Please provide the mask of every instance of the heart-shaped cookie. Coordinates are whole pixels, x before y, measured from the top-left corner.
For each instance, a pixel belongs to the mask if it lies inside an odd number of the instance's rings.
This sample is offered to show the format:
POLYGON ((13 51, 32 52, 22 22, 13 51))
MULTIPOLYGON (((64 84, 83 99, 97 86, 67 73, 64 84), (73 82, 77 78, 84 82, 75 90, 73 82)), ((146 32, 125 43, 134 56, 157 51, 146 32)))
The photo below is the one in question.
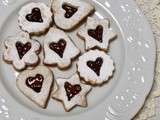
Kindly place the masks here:
POLYGON ((47 104, 50 94, 51 91, 53 86, 54 81, 52 71, 48 68, 44 66, 39 66, 35 68, 30 70, 26 70, 19 74, 17 78, 17 86, 22 93, 30 99, 35 102, 35 103, 43 108, 45 108, 47 104))
POLYGON ((91 50, 85 53, 81 56, 79 58, 78 63, 77 61, 78 71, 79 72, 81 79, 82 77, 85 82, 94 86, 97 85, 101 85, 110 79, 108 78, 111 77, 113 73, 114 69, 114 65, 113 61, 110 56, 105 53, 105 52, 97 50, 91 50))
POLYGON ((31 44, 32 43, 28 42, 24 44, 22 42, 18 41, 16 42, 16 46, 20 59, 22 59, 22 58, 31 48, 31 44))
POLYGON ((65 82, 64 85, 64 87, 66 91, 67 96, 69 101, 76 95, 81 91, 81 86, 78 84, 73 85, 68 82, 65 82))
POLYGON ((57 53, 61 58, 63 58, 63 54, 66 47, 66 43, 67 44, 65 40, 64 39, 60 39, 57 43, 53 42, 52 41, 49 45, 50 49, 51 49, 57 53))
POLYGON ((52 9, 52 10, 54 13, 54 20, 56 25, 60 28, 66 30, 71 30, 73 28, 88 16, 90 13, 94 11, 94 7, 89 3, 85 1, 79 0, 53 0, 52 9))
POLYGON ((71 63, 72 59, 76 57, 80 52, 80 51, 75 45, 66 33, 63 31, 54 27, 52 28, 51 28, 45 37, 44 48, 44 63, 48 65, 56 65, 60 68, 63 69, 68 67, 71 63))
POLYGON ((26 15, 26 19, 31 22, 41 22, 39 23, 43 22, 43 19, 42 18, 40 9, 36 7, 37 8, 33 8, 31 13, 26 15))
POLYGON ((87 66, 93 70, 99 77, 100 74, 100 70, 103 63, 103 59, 100 57, 99 57, 94 61, 89 61, 87 62, 87 66))
POLYGON ((88 35, 89 35, 98 41, 102 43, 103 31, 103 27, 100 25, 99 24, 96 28, 96 29, 93 30, 93 29, 88 30, 88 35))

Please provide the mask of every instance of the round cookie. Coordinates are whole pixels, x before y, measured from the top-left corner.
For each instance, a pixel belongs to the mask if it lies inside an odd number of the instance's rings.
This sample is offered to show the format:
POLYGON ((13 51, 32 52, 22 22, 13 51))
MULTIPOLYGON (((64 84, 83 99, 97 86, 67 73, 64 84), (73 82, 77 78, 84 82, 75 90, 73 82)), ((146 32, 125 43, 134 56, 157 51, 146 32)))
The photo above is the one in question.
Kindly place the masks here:
POLYGON ((23 6, 19 12, 19 16, 18 21, 19 21, 19 25, 21 28, 23 30, 31 34, 38 34, 38 35, 46 31, 50 26, 52 22, 52 13, 49 7, 48 7, 43 3, 39 3, 41 2, 35 3, 33 2, 28 4, 24 6, 23 6))
POLYGON ((88 50, 96 47, 97 48, 107 51, 109 45, 109 41, 116 37, 116 33, 110 28, 109 21, 108 19, 101 19, 101 20, 90 17, 88 17, 86 25, 78 31, 78 35, 83 39, 85 40, 85 46, 86 50, 88 50))
POLYGON ((64 31, 58 29, 54 27, 52 28, 51 28, 45 37, 44 44, 44 63, 48 65, 56 65, 60 68, 62 68, 62 69, 67 67, 70 66, 71 62, 71 60, 77 56, 80 52, 80 51, 74 44, 70 39, 67 34, 63 32, 64 31))
POLYGON ((12 37, 8 37, 4 42, 5 48, 3 56, 4 56, 4 60, 8 62, 13 64, 14 68, 17 70, 22 70, 27 66, 36 65, 38 63, 39 59, 38 55, 40 50, 40 44, 39 42, 35 40, 31 40, 28 33, 22 32, 18 33, 17 35, 12 37))
POLYGON ((80 77, 84 78, 84 80, 85 82, 90 84, 93 85, 101 85, 105 82, 108 81, 109 77, 111 77, 113 73, 114 69, 114 65, 113 61, 105 52, 97 50, 91 50, 85 53, 81 56, 80 56, 77 64, 79 75, 80 73, 80 77))
POLYGON ((91 89, 91 86, 83 84, 80 81, 80 79, 77 73, 75 74, 71 77, 67 79, 63 79, 63 78, 56 79, 57 83, 59 87, 59 89, 53 94, 52 95, 53 98, 62 102, 66 111, 69 112, 73 107, 77 106, 77 105, 82 107, 86 107, 87 105, 86 95, 88 94, 91 89))

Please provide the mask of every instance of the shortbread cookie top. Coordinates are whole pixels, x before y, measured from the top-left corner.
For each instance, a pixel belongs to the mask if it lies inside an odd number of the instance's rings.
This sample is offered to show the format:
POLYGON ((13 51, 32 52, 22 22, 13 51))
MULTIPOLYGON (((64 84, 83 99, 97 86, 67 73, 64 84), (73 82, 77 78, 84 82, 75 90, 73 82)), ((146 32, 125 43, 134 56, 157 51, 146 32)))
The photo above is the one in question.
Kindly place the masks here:
POLYGON ((52 65, 56 64, 59 66, 57 67, 63 68, 68 67, 71 63, 71 59, 72 59, 77 56, 80 52, 80 51, 73 43, 67 35, 62 31, 56 28, 51 28, 47 35, 46 36, 44 42, 44 55, 45 53, 44 63, 47 64, 52 65))
POLYGON ((24 6, 23 6, 19 12, 19 16, 18 21, 19 21, 19 25, 22 29, 23 30, 28 32, 29 33, 37 33, 45 31, 49 26, 50 28, 50 25, 52 21, 52 14, 50 8, 48 7, 43 3, 33 3, 33 2, 28 4, 24 6))
POLYGON ((81 77, 84 78, 85 82, 89 83, 93 85, 100 85, 104 83, 106 81, 108 81, 109 77, 111 77, 113 73, 114 69, 114 65, 113 61, 105 52, 97 50, 90 50, 90 51, 84 54, 80 57, 79 56, 79 60, 77 64, 78 68, 78 71, 81 77))
POLYGON ((80 0, 53 0, 52 7, 52 8, 54 15, 54 20, 57 26, 65 30, 69 30, 73 28, 75 26, 91 13, 94 9, 94 7, 90 4, 87 2, 80 0))
POLYGON ((4 60, 8 62, 11 62, 13 65, 15 69, 20 70, 24 69, 26 66, 27 65, 35 65, 38 61, 39 60, 38 55, 40 48, 40 46, 39 42, 35 40, 31 40, 28 33, 22 32, 18 33, 17 36, 9 37, 4 41, 4 43, 6 48, 4 52, 4 60))
POLYGON ((85 27, 82 28, 78 33, 78 35, 84 39, 85 41, 86 50, 96 47, 97 47, 106 51, 109 45, 109 41, 113 39, 115 36, 116 38, 116 33, 111 29, 109 24, 109 20, 105 19, 103 19, 101 20, 90 17, 89 16, 85 27))
POLYGON ((52 71, 48 68, 44 66, 39 66, 35 68, 30 70, 26 70, 19 74, 17 78, 17 86, 21 92, 37 104, 41 107, 45 108, 53 86, 54 81, 52 71))
POLYGON ((57 83, 59 87, 59 89, 56 93, 52 95, 52 97, 59 100, 63 102, 64 107, 66 111, 70 111, 74 106, 78 105, 84 107, 88 106, 87 105, 87 102, 86 97, 87 93, 91 90, 91 86, 83 84, 80 81, 80 79, 77 73, 76 74, 71 77, 72 78, 65 79, 61 78, 57 79, 57 83))

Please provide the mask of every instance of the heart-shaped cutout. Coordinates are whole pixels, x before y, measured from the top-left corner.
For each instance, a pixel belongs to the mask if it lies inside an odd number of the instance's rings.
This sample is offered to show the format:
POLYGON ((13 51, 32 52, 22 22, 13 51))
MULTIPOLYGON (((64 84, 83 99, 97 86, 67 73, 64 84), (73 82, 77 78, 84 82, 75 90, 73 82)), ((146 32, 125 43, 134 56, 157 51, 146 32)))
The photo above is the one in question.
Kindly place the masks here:
POLYGON ((89 61, 87 62, 87 66, 91 69, 99 76, 100 74, 100 70, 103 63, 103 59, 100 57, 99 57, 94 61, 89 61))
POLYGON ((57 43, 53 42, 52 41, 49 45, 50 49, 54 51, 62 58, 63 58, 63 54, 66 47, 66 43, 67 44, 65 40, 64 39, 60 39, 57 43))
POLYGON ((73 85, 68 82, 65 82, 64 87, 65 88, 68 99, 69 102, 74 96, 78 94, 81 90, 82 89, 80 85, 78 84, 73 85))
POLYGON ((22 59, 25 54, 31 49, 31 44, 32 43, 28 42, 24 44, 23 43, 18 41, 17 43, 16 41, 16 46, 20 59, 22 59))
POLYGON ((102 42, 103 34, 103 27, 100 25, 99 24, 96 28, 96 29, 93 30, 93 29, 88 30, 88 35, 92 37, 98 41, 102 43, 103 41, 102 42))
POLYGON ((26 80, 26 85, 30 88, 34 90, 34 91, 38 93, 42 91, 41 90, 44 78, 41 74, 36 74, 36 76, 34 77, 28 77, 26 80))
POLYGON ((41 12, 39 8, 33 8, 31 13, 26 15, 26 19, 31 22, 38 22, 42 23, 43 21, 41 14, 41 12))
POLYGON ((66 12, 64 16, 66 17, 64 18, 70 18, 79 10, 77 8, 67 4, 63 4, 62 7, 66 12))

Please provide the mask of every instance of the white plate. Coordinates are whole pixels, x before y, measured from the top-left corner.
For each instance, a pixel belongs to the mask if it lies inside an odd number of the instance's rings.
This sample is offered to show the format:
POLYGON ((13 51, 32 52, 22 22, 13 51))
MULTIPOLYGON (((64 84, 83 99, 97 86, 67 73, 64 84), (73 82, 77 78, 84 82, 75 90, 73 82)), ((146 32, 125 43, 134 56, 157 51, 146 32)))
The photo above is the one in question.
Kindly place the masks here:
MULTIPOLYGON (((155 49, 156 49, 152 33, 148 24, 146 20, 143 15, 132 0, 89 0, 95 5, 96 9, 96 13, 94 16, 101 18, 106 17, 111 19, 111 27, 113 27, 118 34, 118 38, 114 41, 111 44, 109 53, 115 61, 116 69, 114 76, 107 84, 102 87, 97 87, 92 90, 88 97, 88 108, 80 108, 78 107, 72 111, 68 113, 65 112, 61 104, 53 100, 49 101, 48 108, 44 110, 38 107, 25 97, 16 87, 16 73, 11 65, 6 64, 2 59, 2 52, 3 48, 2 43, 0 49, 1 54, 0 65, 0 119, 3 120, 7 119, 14 120, 82 120, 92 120, 90 119, 99 120, 130 120, 139 111, 143 104, 152 86, 153 82, 155 59, 155 49)), ((4 38, 10 35, 14 35, 19 29, 17 20, 19 8, 31 0, 1 0, 0 7, 0 33, 1 43, 3 42, 4 38)), ((72 74, 75 70, 75 66, 74 64, 70 71, 66 72, 61 72, 57 69, 54 69, 55 77, 62 76, 66 77, 72 74)), ((83 49, 83 41, 77 38, 74 32, 69 34, 73 39, 75 43, 83 49)), ((46 0, 36 0, 45 2, 46 0)))

